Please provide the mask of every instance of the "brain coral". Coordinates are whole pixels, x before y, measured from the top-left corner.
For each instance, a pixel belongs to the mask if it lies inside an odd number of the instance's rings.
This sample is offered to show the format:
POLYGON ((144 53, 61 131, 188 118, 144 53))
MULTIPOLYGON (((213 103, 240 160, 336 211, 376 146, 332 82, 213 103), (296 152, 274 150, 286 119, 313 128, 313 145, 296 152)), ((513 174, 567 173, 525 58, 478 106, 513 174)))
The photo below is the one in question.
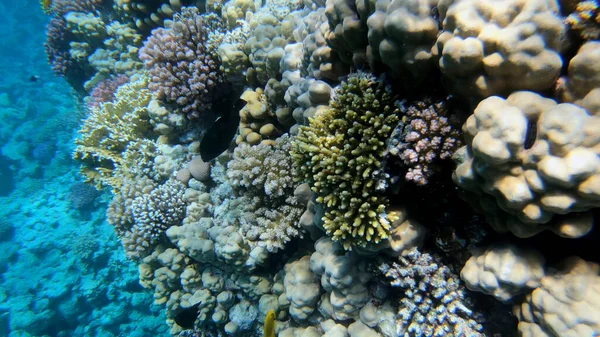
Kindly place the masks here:
POLYGON ((309 126, 300 127, 292 149, 298 179, 306 180, 317 195, 317 202, 324 207, 323 228, 336 241, 340 241, 348 250, 353 245, 365 246, 370 242, 377 243, 388 236, 391 221, 396 218, 394 213, 386 213, 387 199, 382 192, 386 185, 386 177, 382 170, 384 166, 382 162, 387 140, 398 121, 398 109, 394 103, 395 99, 387 85, 370 74, 362 73, 351 74, 338 89, 329 109, 311 119, 309 126))
POLYGON ((573 104, 560 104, 531 92, 515 92, 506 99, 495 96, 483 100, 463 127, 467 146, 458 150, 455 156, 458 164, 453 176, 454 181, 461 187, 476 194, 478 204, 484 212, 489 223, 497 230, 503 232, 509 231, 520 237, 530 237, 548 228, 563 237, 577 238, 587 234, 593 224, 592 217, 588 210, 600 206, 600 155, 599 151, 600 133, 600 117, 589 115, 587 111, 573 104))
POLYGON ((218 59, 206 51, 206 43, 212 22, 207 22, 204 16, 200 15, 196 8, 185 8, 179 13, 174 15, 173 20, 165 21, 165 28, 159 28, 154 30, 140 51, 140 58, 149 71, 150 81, 148 88, 160 99, 165 102, 179 108, 188 118, 209 121, 213 121, 212 102, 218 98, 224 87, 225 80, 219 69, 218 59))

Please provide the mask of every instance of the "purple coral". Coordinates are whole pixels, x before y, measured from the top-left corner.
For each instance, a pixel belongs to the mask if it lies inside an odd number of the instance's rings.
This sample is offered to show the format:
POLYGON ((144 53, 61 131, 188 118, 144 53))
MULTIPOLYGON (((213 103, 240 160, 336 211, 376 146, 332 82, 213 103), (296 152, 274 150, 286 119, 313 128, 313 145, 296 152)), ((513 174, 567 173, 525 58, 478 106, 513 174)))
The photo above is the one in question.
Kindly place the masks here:
POLYGON ((165 23, 166 28, 155 29, 140 51, 140 58, 149 70, 150 78, 149 89, 155 93, 160 99, 167 103, 174 104, 190 119, 211 120, 213 116, 212 109, 212 103, 221 93, 224 82, 224 77, 219 70, 219 65, 216 58, 207 52, 206 45, 209 29, 205 19, 196 8, 183 8, 182 12, 174 15, 173 20, 165 23))
POLYGON ((123 74, 118 75, 110 77, 99 82, 92 90, 87 100, 87 106, 90 108, 97 106, 101 103, 110 102, 115 98, 114 95, 117 89, 122 85, 129 82, 129 77, 123 74))
POLYGON ((66 22, 64 18, 59 16, 54 16, 47 25, 46 33, 47 37, 46 43, 44 44, 49 63, 55 73, 60 76, 66 76, 68 69, 72 67, 73 63, 69 54, 69 41, 66 36, 68 32, 66 28, 66 22))
POLYGON ((437 170, 439 161, 449 159, 462 144, 460 128, 461 122, 456 115, 450 114, 445 101, 433 102, 430 98, 407 105, 403 102, 398 103, 405 117, 393 133, 389 146, 389 153, 400 158, 407 169, 405 176, 406 181, 412 181, 418 185, 426 185, 431 177, 437 170))

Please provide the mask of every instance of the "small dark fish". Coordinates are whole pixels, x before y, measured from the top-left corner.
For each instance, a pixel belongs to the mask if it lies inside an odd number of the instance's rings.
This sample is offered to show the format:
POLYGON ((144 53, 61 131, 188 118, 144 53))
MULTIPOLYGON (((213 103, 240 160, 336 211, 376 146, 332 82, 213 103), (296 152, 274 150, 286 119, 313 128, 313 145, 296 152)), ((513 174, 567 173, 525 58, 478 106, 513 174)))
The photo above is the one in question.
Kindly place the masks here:
POLYGON ((181 311, 174 317, 174 321, 181 327, 184 329, 193 329, 195 321, 198 316, 198 308, 201 302, 198 303, 188 308, 186 308, 181 311))
POLYGON ((208 162, 227 150, 238 129, 240 120, 239 112, 244 106, 246 102, 240 98, 238 92, 232 94, 220 104, 213 104, 217 107, 222 107, 223 111, 222 115, 216 119, 214 123, 205 133, 200 144, 200 154, 201 158, 204 162, 208 162))
POLYGON ((524 144, 524 149, 530 149, 534 144, 536 140, 537 136, 537 123, 536 121, 532 121, 530 120, 527 125, 526 138, 524 144))
POLYGON ((35 75, 31 75, 29 79, 29 81, 35 83, 39 81, 39 76, 35 75))

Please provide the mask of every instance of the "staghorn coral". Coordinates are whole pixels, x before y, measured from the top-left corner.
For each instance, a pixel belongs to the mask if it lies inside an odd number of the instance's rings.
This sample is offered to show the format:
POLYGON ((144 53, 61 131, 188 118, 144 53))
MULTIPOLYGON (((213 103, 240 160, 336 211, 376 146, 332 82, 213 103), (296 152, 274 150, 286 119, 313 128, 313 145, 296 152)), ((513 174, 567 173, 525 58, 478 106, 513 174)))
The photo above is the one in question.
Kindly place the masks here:
POLYGON ((154 29, 151 35, 140 50, 140 58, 149 71, 150 81, 148 88, 162 101, 180 109, 189 119, 195 119, 207 124, 212 122, 215 116, 212 107, 212 102, 227 93, 224 76, 220 73, 218 59, 206 50, 207 33, 216 22, 208 22, 204 16, 200 15, 196 8, 183 8, 181 12, 174 15, 173 20, 166 21, 165 28, 154 29))
POLYGON ((405 116, 393 133, 388 144, 388 151, 391 156, 398 157, 408 169, 405 175, 405 179, 422 186, 428 184, 430 178, 439 168, 439 162, 450 159, 456 150, 463 145, 460 129, 460 120, 455 114, 451 114, 445 101, 433 101, 428 99, 410 104, 400 101, 400 109, 405 116))
POLYGON ((458 186, 472 193, 473 204, 483 212, 490 225, 499 232, 510 232, 519 237, 529 237, 545 230, 550 230, 563 237, 576 238, 584 236, 593 228, 592 214, 588 211, 599 206, 600 186, 600 160, 598 150, 600 123, 600 117, 591 115, 585 110, 573 104, 560 104, 531 92, 514 92, 506 99, 495 96, 483 100, 463 126, 466 145, 457 151, 454 158, 458 165, 452 177, 458 186))
POLYGON ((476 336, 483 337, 482 327, 473 311, 469 308, 469 304, 465 296, 463 287, 458 276, 454 275, 448 267, 442 264, 440 260, 430 254, 420 252, 417 248, 413 248, 408 254, 399 257, 399 261, 391 264, 383 263, 379 265, 379 271, 389 278, 392 286, 401 288, 405 295, 400 301, 398 336, 410 337, 425 336, 434 336, 438 337, 447 336, 476 336))
POLYGON ((394 103, 394 96, 384 82, 367 73, 357 73, 348 77, 347 81, 342 83, 331 103, 331 108, 312 118, 308 126, 300 127, 298 134, 294 139, 292 151, 297 179, 307 181, 317 196, 316 201, 324 207, 323 226, 327 233, 336 241, 340 241, 349 250, 353 245, 364 246, 370 243, 377 243, 387 238, 391 223, 396 217, 394 213, 386 213, 387 199, 382 193, 387 178, 383 170, 383 157, 387 139, 398 122, 398 109, 394 103))
POLYGON ((93 183, 99 190, 104 186, 110 186, 118 190, 122 184, 122 178, 118 177, 115 171, 121 168, 120 173, 128 175, 131 167, 143 165, 147 160, 142 161, 140 156, 153 157, 152 153, 155 151, 155 144, 145 138, 153 135, 147 112, 147 107, 152 95, 147 89, 147 78, 143 76, 141 78, 128 84, 121 86, 116 93, 114 102, 105 103, 93 108, 89 116, 84 122, 79 132, 82 136, 74 141, 77 146, 73 154, 73 158, 82 162, 81 172, 86 178, 86 182, 93 183), (136 159, 138 161, 127 161, 129 155, 131 160, 136 159))

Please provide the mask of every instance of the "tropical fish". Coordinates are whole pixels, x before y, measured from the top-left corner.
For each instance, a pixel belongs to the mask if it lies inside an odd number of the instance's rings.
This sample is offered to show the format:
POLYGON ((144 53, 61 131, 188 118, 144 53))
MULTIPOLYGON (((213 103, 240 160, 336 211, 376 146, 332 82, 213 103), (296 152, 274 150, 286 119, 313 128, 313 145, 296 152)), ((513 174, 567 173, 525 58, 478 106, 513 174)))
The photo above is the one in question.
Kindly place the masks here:
POLYGON ((174 321, 181 327, 184 329, 193 329, 195 321, 198 316, 198 308, 201 301, 196 304, 190 307, 186 308, 181 311, 174 317, 174 321))
POLYGON ((205 133, 200 144, 200 154, 201 158, 204 162, 208 162, 227 150, 233 139, 238 129, 240 120, 239 112, 246 103, 240 96, 237 91, 233 91, 229 96, 219 103, 213 103, 213 106, 221 107, 223 113, 215 121, 211 127, 205 133))
POLYGON ((263 335, 265 337, 275 337, 276 315, 274 311, 275 310, 269 310, 266 315, 265 318, 264 324, 263 335))
POLYGON ((29 81, 35 83, 39 81, 39 76, 35 75, 31 75, 29 79, 29 81))

